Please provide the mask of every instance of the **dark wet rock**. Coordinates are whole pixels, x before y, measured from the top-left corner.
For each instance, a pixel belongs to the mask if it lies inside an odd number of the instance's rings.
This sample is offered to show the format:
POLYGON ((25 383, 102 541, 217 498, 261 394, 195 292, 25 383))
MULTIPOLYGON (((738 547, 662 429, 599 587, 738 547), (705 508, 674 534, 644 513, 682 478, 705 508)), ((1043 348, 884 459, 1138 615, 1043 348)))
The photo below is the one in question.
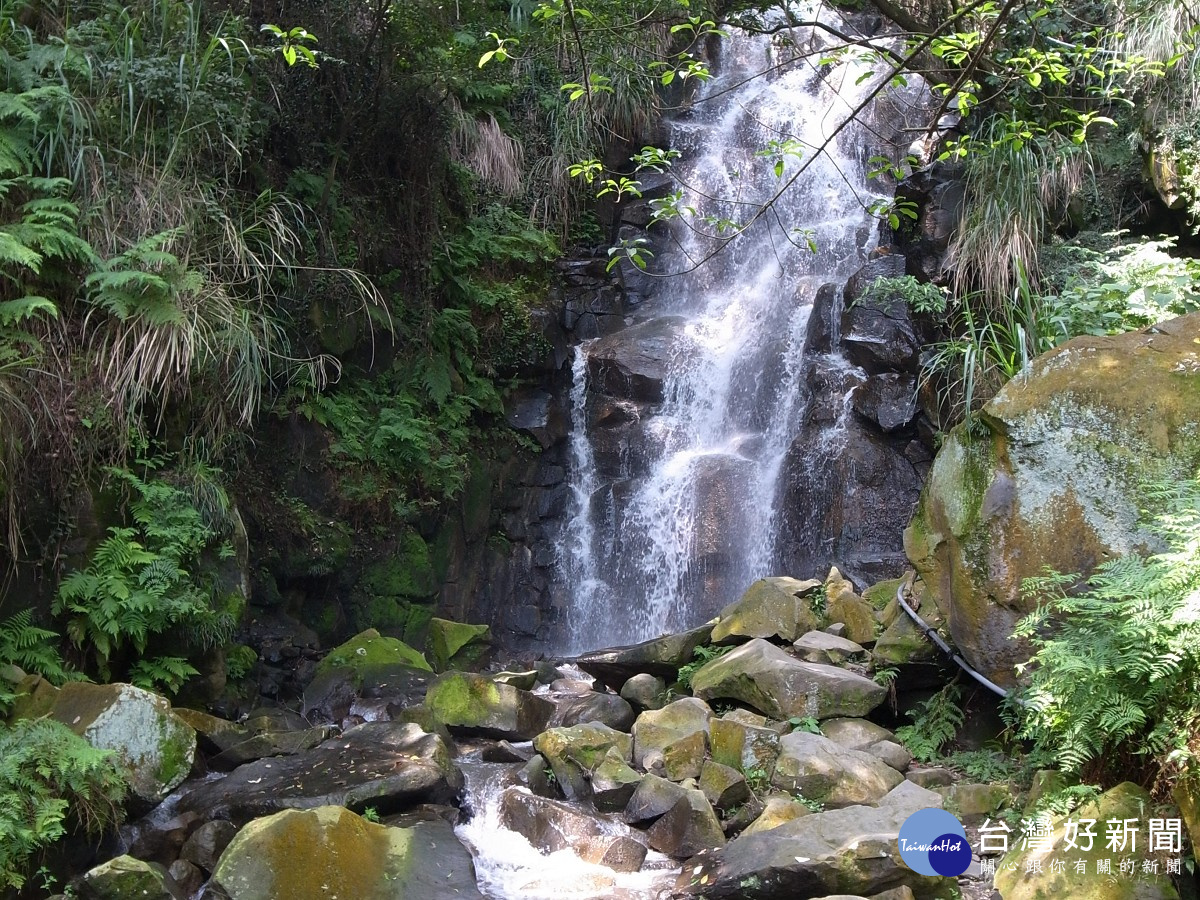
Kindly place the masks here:
POLYGON ((667 690, 665 681, 661 678, 647 673, 642 673, 627 680, 620 690, 620 696, 628 702, 635 710, 640 711, 651 709, 661 709, 666 702, 665 698, 667 690))
POLYGON ((653 824, 646 834, 651 847, 669 856, 686 859, 702 851, 724 846, 725 837, 719 821, 704 794, 698 789, 687 789, 683 797, 678 800, 670 810, 653 824))
POLYGON ((601 820, 570 804, 529 793, 518 788, 507 788, 501 796, 499 806, 501 823, 507 828, 522 835, 537 849, 548 854, 573 846, 583 838, 603 835, 606 827, 601 820))
POLYGON ((694 649, 708 640, 712 630, 712 625, 703 625, 685 632, 665 636, 637 644, 587 653, 573 660, 579 667, 614 689, 620 688, 629 678, 644 673, 673 681, 680 667, 692 661, 694 649))
POLYGON ((624 819, 631 823, 642 823, 654 820, 668 812, 681 799, 685 796, 687 789, 678 784, 653 774, 647 774, 642 780, 624 809, 624 819))
POLYGON ((265 757, 291 755, 310 749, 329 737, 330 729, 325 726, 309 726, 301 717, 284 715, 281 711, 258 710, 249 715, 245 720, 235 723, 196 710, 176 709, 175 714, 196 731, 200 748, 206 753, 206 761, 210 769, 225 770, 265 757))
POLYGON ((532 436, 544 450, 549 448, 565 437, 569 429, 569 419, 560 404, 551 393, 541 390, 533 390, 523 393, 518 393, 510 403, 505 419, 511 427, 532 436))
POLYGON ((916 377, 910 374, 887 372, 870 377, 854 391, 851 399, 852 409, 866 420, 876 425, 884 432, 892 432, 911 424, 916 417, 919 409, 917 400, 916 377))
POLYGON ((210 873, 214 870, 221 855, 237 832, 237 828, 232 822, 217 819, 204 823, 192 833, 181 849, 179 855, 180 859, 189 862, 210 873))
POLYGON ((647 854, 646 846, 631 836, 617 835, 603 835, 583 838, 575 848, 575 852, 586 862, 604 866, 617 872, 635 872, 640 870, 647 854))
POLYGON ((200 812, 208 817, 230 819, 236 824, 285 809, 309 809, 325 805, 338 805, 357 810, 372 806, 381 814, 422 802, 450 803, 462 785, 461 775, 452 763, 449 750, 443 740, 410 723, 371 723, 361 725, 298 756, 260 760, 240 767, 221 780, 200 785, 183 793, 178 802, 179 810, 200 812))
POLYGON ((589 384, 610 396, 638 401, 660 402, 663 398, 663 384, 671 357, 684 321, 681 317, 665 317, 629 327, 601 339, 588 349, 589 384))
POLYGON ((635 714, 631 704, 616 694, 600 692, 589 689, 586 693, 578 694, 557 700, 555 713, 551 720, 551 724, 557 726, 569 726, 591 722, 598 722, 620 731, 628 731, 632 726, 635 719, 635 714))

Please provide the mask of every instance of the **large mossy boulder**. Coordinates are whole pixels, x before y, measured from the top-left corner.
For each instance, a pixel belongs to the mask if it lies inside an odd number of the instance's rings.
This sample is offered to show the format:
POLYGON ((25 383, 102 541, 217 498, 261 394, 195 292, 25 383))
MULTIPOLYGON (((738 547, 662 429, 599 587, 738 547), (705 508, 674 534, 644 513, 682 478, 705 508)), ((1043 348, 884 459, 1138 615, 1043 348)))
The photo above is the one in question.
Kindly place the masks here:
POLYGON ((1143 331, 1108 337, 1079 337, 1036 359, 1028 374, 1012 380, 973 419, 950 432, 935 460, 912 523, 905 533, 905 551, 948 617, 950 634, 967 661, 1003 686, 1014 684, 1014 665, 1028 659, 1030 649, 1010 639, 1016 621, 1033 609, 1034 599, 1021 596, 1022 581, 1050 567, 1062 572, 1087 572, 1106 560, 1155 548, 1153 538, 1138 525, 1146 480, 1175 480, 1193 475, 1200 463, 1200 319, 1198 312, 1143 331))
MULTIPOLYGON (((647 710, 639 715, 632 728, 633 746, 633 761, 640 767, 650 769, 656 761, 662 761, 665 751, 673 745, 697 733, 703 735, 707 732, 712 715, 712 711, 708 704, 697 698, 682 698, 656 710, 647 710)), ((701 741, 701 756, 704 751, 704 737, 701 741)))
POLYGON ((350 669, 356 674, 358 683, 371 674, 383 668, 399 665, 430 670, 431 666, 421 653, 398 639, 382 636, 376 629, 367 629, 330 651, 317 667, 316 675, 338 668, 350 669))
POLYGON ((773 785, 830 808, 876 803, 905 779, 898 771, 867 752, 849 749, 823 736, 800 731, 785 735, 781 738, 779 755, 771 779, 773 785))
POLYGON ((1178 900, 1178 894, 1165 870, 1164 854, 1147 852, 1150 818, 1154 813, 1153 801, 1145 790, 1126 781, 1107 791, 1094 801, 1067 815, 1052 819, 1051 824, 1055 838, 1048 849, 1035 848, 1032 842, 1014 841, 1012 848, 996 868, 995 886, 1004 900, 1057 900, 1062 897, 1083 900, 1178 900), (1079 848, 1085 843, 1081 838, 1078 848, 1065 849, 1062 838, 1068 817, 1077 820, 1094 819, 1096 836, 1087 852, 1079 848), (1105 841, 1106 824, 1115 819, 1122 827, 1134 824, 1138 846, 1116 853, 1105 841), (1121 874, 1121 858, 1132 858, 1135 863, 1132 874, 1121 874), (1158 875, 1143 871, 1143 862, 1156 859, 1158 875), (1099 874, 1097 864, 1108 859, 1112 869, 1112 874, 1099 874), (1084 864, 1082 874, 1075 864, 1081 860, 1084 864), (1051 865, 1056 858, 1062 865, 1051 865))
POLYGON ((710 639, 715 643, 735 642, 749 638, 780 638, 787 641, 793 641, 806 632, 821 628, 821 622, 811 606, 821 588, 821 583, 815 580, 802 581, 788 577, 767 577, 754 582, 738 600, 723 609, 710 639))
POLYGON ((472 860, 447 822, 422 822, 410 828, 394 828, 371 823, 342 807, 324 806, 309 810, 289 810, 252 822, 242 829, 223 853, 212 880, 233 900, 330 900, 333 896, 363 900, 392 900, 409 897, 435 900, 482 897, 477 888, 472 860))
POLYGON ((454 731, 500 738, 527 740, 534 738, 545 729, 554 711, 553 703, 529 692, 478 674, 459 672, 448 672, 438 677, 428 688, 424 703, 434 720, 454 731))
POLYGON ((686 863, 675 888, 678 896, 701 896, 710 900, 776 900, 833 895, 869 896, 897 888, 909 887, 918 899, 957 897, 957 880, 918 875, 901 861, 898 846, 899 829, 909 815, 921 809, 941 806, 941 797, 905 780, 890 792, 877 807, 854 806, 793 818, 767 830, 744 833, 722 848, 686 863))
POLYGON ((738 700, 771 717, 785 719, 795 716, 825 718, 840 716, 860 717, 868 714, 884 700, 887 690, 871 680, 837 667, 800 661, 764 640, 755 639, 708 663, 692 676, 692 690, 695 695, 706 700, 721 699, 738 700))
POLYGON ((145 801, 155 804, 185 779, 191 771, 196 749, 196 732, 173 712, 167 700, 156 694, 128 684, 95 684, 75 682, 66 685, 56 694, 50 716, 82 737, 95 747, 112 751, 127 775, 132 792, 145 801))

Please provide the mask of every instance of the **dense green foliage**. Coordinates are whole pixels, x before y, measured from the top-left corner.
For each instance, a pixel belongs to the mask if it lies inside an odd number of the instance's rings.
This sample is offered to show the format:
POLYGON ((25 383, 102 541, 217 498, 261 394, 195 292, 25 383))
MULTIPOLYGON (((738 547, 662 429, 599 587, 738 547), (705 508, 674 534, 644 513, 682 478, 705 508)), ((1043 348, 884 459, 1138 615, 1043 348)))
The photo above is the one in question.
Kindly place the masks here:
POLYGON ((58 722, 40 719, 16 721, 10 725, 0 724, 0 890, 21 887, 28 877, 31 862, 42 849, 73 829, 97 833, 118 820, 127 786, 107 751, 97 750, 58 722))
POLYGON ((1029 680, 1023 734, 1052 750, 1062 767, 1073 772, 1092 766, 1104 770, 1140 756, 1148 769, 1196 778, 1197 724, 1200 720, 1200 541, 1200 478, 1147 489, 1147 497, 1164 509, 1152 527, 1168 548, 1145 559, 1136 555, 1114 559, 1100 566, 1082 585, 1076 575, 1051 574, 1028 582, 1027 589, 1039 602, 1038 610, 1018 624, 1017 635, 1031 640, 1036 652, 1026 670, 1029 680))

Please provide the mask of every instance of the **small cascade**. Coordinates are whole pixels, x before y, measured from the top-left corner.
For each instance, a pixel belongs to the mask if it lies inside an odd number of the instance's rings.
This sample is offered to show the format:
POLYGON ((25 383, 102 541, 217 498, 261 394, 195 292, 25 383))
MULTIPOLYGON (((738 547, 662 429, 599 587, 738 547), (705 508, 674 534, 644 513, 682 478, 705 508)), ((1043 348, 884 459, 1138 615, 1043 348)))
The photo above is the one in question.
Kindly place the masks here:
MULTIPOLYGON (((482 762, 476 754, 456 761, 465 778, 466 807, 474 812, 470 820, 456 828, 456 835, 473 853, 480 892, 492 900, 647 900, 672 887, 679 872, 679 863, 651 850, 638 873, 618 873, 605 866, 585 862, 570 848, 543 855, 525 837, 503 826, 499 802, 504 791, 513 785, 513 765, 482 762)), ((622 823, 611 820, 611 834, 628 834, 631 830, 622 823)))
MULTIPOLYGON (((675 223, 655 262, 662 272, 675 273, 639 314, 642 333, 665 334, 660 402, 648 401, 644 392, 614 397, 611 378, 594 384, 597 365, 612 367, 614 350, 605 337, 578 348, 573 368, 570 482, 575 500, 572 519, 559 548, 561 590, 569 600, 566 649, 577 651, 643 640, 708 619, 756 578, 773 573, 778 563, 781 477, 807 405, 805 342, 814 300, 823 284, 842 283, 861 266, 874 245, 877 224, 867 210, 879 196, 864 174, 868 157, 890 149, 860 122, 840 127, 880 78, 850 56, 817 64, 825 37, 819 31, 795 29, 784 39, 735 32, 721 44, 716 77, 701 88, 690 109, 670 125, 670 146, 682 153, 673 172, 696 219, 675 223), (599 471, 594 446, 602 402, 621 407, 624 450, 615 464, 610 451, 599 471), (721 220, 744 221, 758 216, 745 234, 723 249, 719 235, 721 220), (755 212, 778 194, 766 215, 755 212)), ((854 27, 839 18, 829 23, 842 32, 854 27)), ((837 452, 838 439, 830 432, 829 453, 837 452)))

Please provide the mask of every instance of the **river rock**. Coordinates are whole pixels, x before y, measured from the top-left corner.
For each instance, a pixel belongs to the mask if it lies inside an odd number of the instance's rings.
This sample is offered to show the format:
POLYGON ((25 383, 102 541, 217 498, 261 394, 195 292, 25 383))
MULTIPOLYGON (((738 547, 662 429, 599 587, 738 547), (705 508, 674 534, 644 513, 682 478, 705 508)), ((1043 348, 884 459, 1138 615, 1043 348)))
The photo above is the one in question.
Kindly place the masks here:
POLYGON ((818 629, 821 623, 811 606, 810 599, 815 597, 821 586, 817 580, 802 581, 788 577, 768 577, 754 582, 739 599, 722 610, 717 624, 713 628, 711 640, 715 643, 739 642, 743 638, 767 638, 776 637, 792 642, 805 632, 818 629))
POLYGON ((589 385, 611 396, 637 401, 661 402, 663 398, 663 384, 672 354, 685 321, 682 317, 672 316, 653 320, 626 328, 596 341, 588 350, 589 385))
POLYGON ((467 624, 435 617, 429 623, 428 646, 434 660, 434 667, 439 671, 465 668, 473 664, 486 652, 491 641, 490 626, 467 624))
MULTIPOLYGON (((842 346, 849 360, 874 375, 890 372, 905 372, 915 376, 922 342, 917 334, 907 305, 899 299, 868 300, 858 297, 843 310, 841 324, 842 346)), ((847 294, 855 293, 852 285, 847 285, 847 294)))
POLYGON ((636 872, 640 870, 648 852, 646 846, 631 836, 619 835, 603 835, 585 838, 573 849, 586 862, 604 866, 616 872, 636 872))
POLYGON ((196 751, 196 732, 172 712, 170 704, 161 696, 128 684, 94 684, 82 682, 70 682, 62 687, 55 697, 50 717, 62 723, 97 748, 111 750, 127 775, 132 792, 145 802, 156 803, 185 780, 191 769, 196 751))
POLYGON ((771 717, 785 720, 794 716, 825 718, 837 716, 865 716, 885 699, 887 690, 871 680, 839 668, 800 661, 764 640, 755 639, 708 663, 693 675, 692 688, 695 695, 707 700, 728 698, 740 701, 771 717))
POLYGON ((799 792, 806 798, 831 808, 876 803, 904 779, 900 773, 874 756, 862 751, 849 750, 820 735, 803 732, 795 732, 781 737, 779 754, 771 781, 773 785, 791 792, 799 792))
POLYGON ((576 845, 582 838, 605 835, 605 825, 601 820, 577 807, 560 801, 544 798, 515 787, 504 789, 499 802, 500 821, 507 828, 520 834, 541 852, 548 854, 576 845))
POLYGON ((743 830, 742 834, 747 835, 770 830, 800 817, 813 814, 812 809, 788 796, 775 795, 767 798, 763 811, 743 830))
POLYGON ((629 678, 644 673, 673 681, 680 667, 692 661, 695 648, 709 641, 713 625, 703 625, 685 632, 668 635, 638 644, 592 652, 579 657, 574 661, 578 667, 614 689, 620 688, 629 678))
POLYGON ((643 778, 625 808, 623 816, 626 821, 632 824, 642 823, 656 819, 672 809, 678 801, 686 795, 687 788, 656 775, 647 773, 643 778))
POLYGON ((424 704, 434 719, 454 731, 503 738, 523 740, 532 739, 545 729, 554 711, 554 705, 544 698, 478 674, 459 672, 446 672, 430 684, 424 704))
POLYGON ((586 692, 562 698, 555 698, 555 712, 550 722, 554 726, 570 726, 583 723, 598 722, 620 731, 628 731, 632 726, 636 716, 630 703, 616 694, 592 690, 589 688, 586 692))
POLYGON ((651 754, 659 758, 668 746, 697 732, 703 733, 707 731, 712 712, 708 704, 697 698, 683 698, 656 710, 647 710, 639 715, 632 728, 633 748, 633 763, 644 769, 649 768, 651 754))
POLYGON ((882 761, 892 768, 902 773, 906 771, 913 759, 911 752, 900 743, 890 740, 876 742, 864 751, 882 761))
POLYGON ((381 722, 363 724, 296 756, 260 760, 239 767, 223 779, 199 785, 183 794, 178 801, 179 811, 198 811, 210 818, 225 818, 237 823, 286 809, 308 809, 325 805, 337 805, 360 810, 370 805, 383 814, 417 803, 451 803, 462 785, 461 775, 452 763, 450 751, 442 739, 411 723, 381 722))
POLYGON ((832 567, 825 582, 826 604, 826 615, 831 623, 843 623, 846 627, 843 637, 859 644, 874 644, 877 624, 873 607, 855 592, 852 584, 844 578, 837 568, 832 567))
POLYGON ((1022 581, 1049 566, 1061 572, 1088 572, 1102 561, 1156 547, 1154 539, 1138 525, 1146 479, 1176 479, 1191 476, 1200 464, 1200 352, 1194 338, 1200 331, 1199 312, 1142 331, 1113 336, 1076 338, 1034 360, 1029 374, 1009 382, 982 410, 977 421, 951 431, 938 453, 904 544, 909 557, 948 615, 950 632, 960 652, 975 668, 1004 687, 1015 684, 1014 665, 1029 659, 1030 648, 1010 639, 1016 621, 1033 609, 1037 598, 1021 596, 1022 581))
POLYGON ((364 900, 393 900, 398 897, 444 900, 451 898, 483 898, 476 887, 473 861, 447 822, 422 822, 410 828, 395 828, 374 824, 339 806, 324 806, 307 810, 288 810, 254 821, 241 830, 222 856, 212 880, 232 900, 331 900, 334 896, 364 900))
POLYGON ((653 709, 660 709, 665 705, 666 685, 663 679, 647 673, 641 673, 627 680, 620 690, 620 696, 638 711, 653 709))
POLYGON ((710 723, 710 737, 713 760, 742 772, 758 769, 768 772, 773 768, 778 752, 780 735, 778 731, 758 725, 744 723, 727 715, 719 719, 713 719, 710 723))
POLYGON ((214 870, 220 857, 237 832, 237 828, 232 822, 217 819, 207 822, 198 827, 184 843, 179 854, 180 859, 189 862, 210 873, 214 870))
POLYGON ((736 769, 716 762, 710 759, 703 762, 699 780, 699 787, 712 806, 721 810, 728 810, 747 801, 751 794, 744 775, 736 769))
POLYGON ((1085 897, 1089 900, 1177 900, 1178 894, 1169 877, 1164 874, 1153 875, 1143 872, 1139 863, 1132 874, 1120 873, 1119 859, 1127 855, 1139 862, 1153 855, 1146 853, 1144 841, 1148 840, 1148 818, 1153 808, 1151 797, 1144 789, 1126 781, 1107 791, 1094 801, 1069 814, 1052 819, 1051 827, 1056 839, 1049 849, 1036 849, 1031 840, 1023 850, 1021 841, 1013 841, 1011 849, 996 867, 995 886, 1004 900, 1047 900, 1065 897, 1085 897), (1115 853, 1100 836, 1092 841, 1091 850, 1083 851, 1078 847, 1067 850, 1057 838, 1065 832, 1064 824, 1068 817, 1078 820, 1095 818, 1097 835, 1104 833, 1103 825, 1110 820, 1133 820, 1136 824, 1139 846, 1131 853, 1115 853), (1112 862, 1113 874, 1098 874, 1097 862, 1116 856, 1118 860, 1112 862), (1054 858, 1068 861, 1061 872, 1057 872, 1049 865, 1054 858), (1076 859, 1085 861, 1085 873, 1077 872, 1074 863, 1076 859), (1037 863, 1041 863, 1036 872, 1030 870, 1037 863))
POLYGON ((891 731, 865 719, 859 718, 836 718, 826 720, 821 723, 821 735, 850 750, 866 751, 869 747, 882 741, 890 741, 894 739, 894 735, 891 731))
POLYGON ((589 782, 592 773, 608 756, 610 750, 615 749, 620 759, 626 763, 631 761, 631 736, 599 723, 587 723, 570 727, 549 729, 535 737, 534 746, 548 763, 562 792, 567 799, 587 799, 592 791, 589 782))
POLYGON ((724 833, 712 808, 702 792, 696 789, 688 789, 669 811, 652 825, 647 834, 650 846, 669 856, 686 859, 702 851, 724 846, 725 842, 724 833))
POLYGON ((905 781, 890 792, 877 807, 853 806, 796 818, 769 830, 740 835, 721 849, 685 864, 676 886, 677 896, 703 896, 712 900, 784 900, 788 898, 820 896, 839 891, 864 896, 903 886, 912 887, 917 896, 928 897, 956 886, 952 879, 928 878, 915 873, 901 861, 898 846, 899 829, 908 816, 920 809, 942 806, 940 796, 905 781))
MULTIPOLYGON (((661 756, 662 769, 669 780, 680 782, 699 777, 708 751, 708 733, 699 729, 672 742, 663 748, 661 756)), ((656 754, 652 751, 646 755, 647 764, 652 766, 657 764, 656 754)))
POLYGON ((398 639, 383 636, 373 628, 361 632, 328 653, 318 665, 310 683, 305 687, 302 710, 305 718, 339 723, 347 714, 356 697, 366 693, 366 685, 384 680, 398 671, 403 673, 413 669, 430 672, 431 668, 422 654, 398 639))
POLYGON ((805 661, 823 664, 838 665, 849 660, 862 660, 867 654, 862 646, 847 638, 820 631, 810 631, 795 641, 793 646, 796 656, 805 661))
POLYGON ((171 863, 167 870, 168 877, 174 882, 184 897, 192 897, 200 890, 206 879, 205 873, 194 864, 181 859, 178 859, 171 863))
POLYGON ((306 722, 297 727, 297 723, 260 711, 241 722, 235 723, 195 710, 177 707, 175 714, 196 731, 200 748, 206 752, 206 761, 210 769, 227 770, 261 758, 296 754, 310 749, 329 737, 330 729, 326 726, 307 726, 306 722))
POLYGON ((640 783, 643 776, 631 767, 615 747, 610 747, 604 757, 590 774, 592 800, 597 809, 607 812, 619 812, 625 807, 640 783))
POLYGON ((161 866, 145 862, 125 854, 108 861, 90 870, 82 877, 80 885, 84 900, 129 900, 133 898, 149 900, 184 900, 185 895, 177 888, 161 866))

